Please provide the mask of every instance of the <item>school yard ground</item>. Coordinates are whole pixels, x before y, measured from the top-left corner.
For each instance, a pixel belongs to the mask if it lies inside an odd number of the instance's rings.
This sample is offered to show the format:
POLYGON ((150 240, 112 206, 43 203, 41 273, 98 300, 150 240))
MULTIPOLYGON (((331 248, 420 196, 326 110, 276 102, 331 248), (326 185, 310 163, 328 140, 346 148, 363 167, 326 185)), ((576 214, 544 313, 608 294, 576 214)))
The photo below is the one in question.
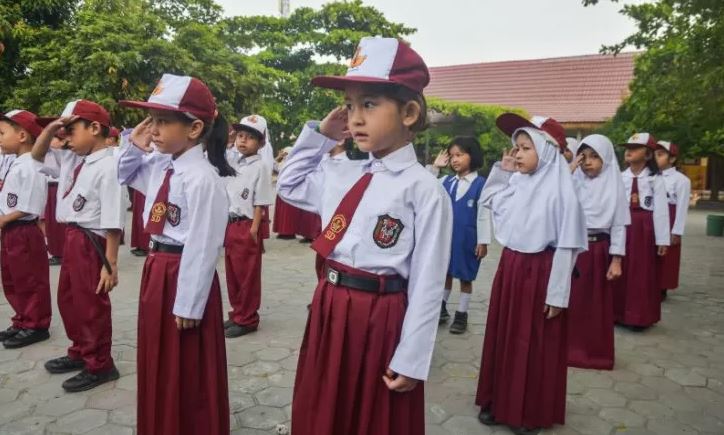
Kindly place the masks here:
MULTIPOLYGON (((724 238, 705 237, 706 212, 691 210, 683 246, 682 285, 663 304, 662 322, 642 334, 616 328, 616 368, 610 372, 569 369, 567 423, 544 433, 564 435, 724 434, 724 238)), ((0 350, 0 434, 129 434, 134 434, 136 377, 136 326, 140 273, 144 259, 131 256, 123 246, 120 261, 120 287, 113 292, 113 355, 122 376, 118 381, 84 393, 64 394, 60 384, 68 375, 49 375, 42 366, 46 360, 63 354, 68 343, 55 307, 50 340, 19 350, 0 350)), ((297 355, 314 286, 313 255, 307 244, 272 239, 268 242, 263 267, 263 294, 260 329, 255 334, 227 341, 232 434, 255 435, 276 433, 277 424, 288 425, 297 355)), ((440 327, 430 380, 426 385, 428 435, 510 434, 504 427, 486 427, 477 422, 474 400, 490 286, 500 253, 500 247, 493 246, 474 285, 469 332, 459 337, 449 334, 446 327, 440 327)), ((0 316, 4 328, 11 311, 2 297, 0 316)), ((59 267, 52 267, 51 284, 55 295, 59 267)), ((223 282, 223 261, 218 263, 223 282)), ((458 297, 453 293, 452 309, 458 297)))

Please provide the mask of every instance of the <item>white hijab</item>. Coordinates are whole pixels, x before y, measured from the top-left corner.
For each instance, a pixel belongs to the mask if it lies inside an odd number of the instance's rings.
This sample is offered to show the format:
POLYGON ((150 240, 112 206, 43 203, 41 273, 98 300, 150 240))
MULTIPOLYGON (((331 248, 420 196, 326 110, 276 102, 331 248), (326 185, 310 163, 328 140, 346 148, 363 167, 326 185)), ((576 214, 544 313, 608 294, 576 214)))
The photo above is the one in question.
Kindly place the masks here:
POLYGON ((526 253, 540 252, 549 247, 571 248, 579 252, 587 250, 587 233, 583 211, 577 197, 568 165, 556 146, 537 129, 525 127, 517 130, 514 134, 521 130, 526 132, 533 140, 539 160, 536 170, 531 174, 514 174, 515 181, 502 190, 494 201, 493 216, 496 230, 495 235, 500 244, 516 251, 526 253))
POLYGON ((586 224, 588 229, 609 229, 613 226, 622 226, 630 224, 630 212, 623 181, 620 172, 619 166, 612 143, 607 137, 599 134, 595 134, 585 137, 581 142, 581 146, 586 145, 593 149, 603 160, 603 166, 600 174, 594 178, 590 178, 578 167, 573 175, 579 194, 579 199, 582 205, 586 218, 586 224))

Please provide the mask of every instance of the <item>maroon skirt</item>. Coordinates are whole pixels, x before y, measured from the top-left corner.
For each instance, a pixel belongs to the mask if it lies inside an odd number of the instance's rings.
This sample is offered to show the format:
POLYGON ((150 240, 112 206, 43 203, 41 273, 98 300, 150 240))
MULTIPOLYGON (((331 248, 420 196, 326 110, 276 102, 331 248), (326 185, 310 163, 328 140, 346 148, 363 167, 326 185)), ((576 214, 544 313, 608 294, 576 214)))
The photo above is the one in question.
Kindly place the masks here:
POLYGON ((137 249, 148 250, 150 239, 150 235, 145 230, 145 224, 143 221, 143 214, 145 203, 145 195, 139 191, 132 189, 132 215, 131 238, 130 247, 137 249))
POLYGON ((62 257, 65 238, 65 233, 66 225, 58 222, 56 219, 56 208, 58 183, 50 182, 48 185, 48 193, 46 205, 44 213, 45 228, 47 243, 47 250, 50 255, 56 257, 62 257))
POLYGON ((306 239, 314 240, 321 234, 321 219, 319 215, 305 210, 299 210, 299 218, 297 228, 297 234, 306 239))
MULTIPOLYGON (((317 286, 310 310, 297 368, 292 408, 292 426, 294 435, 419 435, 425 432, 424 390, 422 381, 411 392, 399 393, 388 390, 382 378, 391 360, 400 338, 407 298, 404 292, 385 295, 376 294, 333 285, 322 279, 317 286)), ((333 267, 341 272, 364 277, 377 276, 330 261, 333 267)))
MULTIPOLYGON (((659 288, 663 289, 676 289, 679 285, 679 277, 681 257, 681 244, 669 246, 667 253, 664 257, 657 257, 658 263, 659 288)), ((669 205, 670 228, 673 228, 676 216, 676 205, 670 203, 669 205)))
POLYGON ((649 327, 658 322, 661 316, 661 289, 658 284, 657 269, 657 259, 653 219, 653 212, 642 209, 631 209, 631 222, 626 231, 626 255, 622 262, 623 276, 613 283, 614 293, 614 310, 616 323, 629 326, 644 327, 649 327))
POLYGON ((545 319, 544 310, 548 283, 552 265, 553 251, 549 250, 533 254, 526 254, 504 248, 492 287, 485 333, 476 404, 482 408, 490 410, 497 422, 513 427, 542 428, 564 423, 566 401, 567 363, 567 314, 565 310, 554 319, 545 319))
POLYGON ((280 196, 277 196, 275 204, 273 223, 273 232, 281 236, 295 236, 297 229, 300 209, 297 208, 283 201, 280 196))
POLYGON ((568 311, 568 365, 572 367, 611 370, 614 365, 614 322, 613 291, 611 283, 606 277, 610 262, 609 249, 610 244, 608 240, 603 240, 589 243, 589 250, 578 255, 576 266, 580 274, 573 278, 568 311))
POLYGON ((222 306, 218 276, 214 275, 204 315, 199 327, 182 331, 177 329, 173 312, 180 260, 180 254, 152 253, 146 259, 143 271, 139 307, 138 332, 137 435, 177 434, 182 435, 208 434, 213 435, 229 435, 230 427, 225 341, 224 340, 222 306))

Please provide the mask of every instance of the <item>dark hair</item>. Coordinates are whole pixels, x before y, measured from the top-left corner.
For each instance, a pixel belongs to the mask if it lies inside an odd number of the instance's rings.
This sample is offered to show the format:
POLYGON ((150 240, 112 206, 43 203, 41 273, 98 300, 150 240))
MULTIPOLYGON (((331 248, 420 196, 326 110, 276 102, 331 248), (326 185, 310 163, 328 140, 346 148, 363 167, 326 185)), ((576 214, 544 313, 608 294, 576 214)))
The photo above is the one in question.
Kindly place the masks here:
POLYGON ((646 167, 648 167, 650 172, 650 175, 657 175, 661 172, 659 168, 655 158, 654 151, 649 148, 646 148, 647 154, 650 158, 646 160, 646 167))
POLYGON ((470 171, 478 171, 484 164, 484 157, 479 143, 477 139, 471 136, 458 136, 451 141, 447 148, 448 153, 454 145, 460 148, 465 153, 470 155, 470 171))
POLYGON ((244 131, 250 134, 256 138, 260 143, 262 145, 264 145, 265 139, 264 135, 257 130, 253 128, 243 125, 239 125, 235 127, 233 127, 233 128, 236 133, 241 132, 239 131, 244 131))
MULTIPOLYGON (((101 127, 101 137, 106 138, 110 137, 110 127, 108 126, 103 125, 99 123, 101 127)), ((82 122, 86 128, 90 127, 93 121, 91 121, 84 119, 80 119, 79 122, 82 122)))
MULTIPOLYGON (((229 128, 227 121, 220 112, 212 124, 203 120, 204 126, 201 137, 201 142, 206 146, 207 159, 213 166, 217 168, 219 175, 223 177, 236 175, 236 171, 230 166, 226 158, 227 143, 229 128)), ((195 120, 180 112, 173 112, 177 119, 186 124, 190 124, 195 120)))
POLYGON ((427 129, 429 125, 427 114, 427 105, 426 100, 423 94, 412 90, 404 86, 393 84, 383 83, 381 84, 368 84, 364 85, 365 91, 377 95, 389 98, 396 101, 400 107, 412 101, 416 102, 420 107, 420 115, 417 120, 410 128, 411 132, 418 133, 427 129))

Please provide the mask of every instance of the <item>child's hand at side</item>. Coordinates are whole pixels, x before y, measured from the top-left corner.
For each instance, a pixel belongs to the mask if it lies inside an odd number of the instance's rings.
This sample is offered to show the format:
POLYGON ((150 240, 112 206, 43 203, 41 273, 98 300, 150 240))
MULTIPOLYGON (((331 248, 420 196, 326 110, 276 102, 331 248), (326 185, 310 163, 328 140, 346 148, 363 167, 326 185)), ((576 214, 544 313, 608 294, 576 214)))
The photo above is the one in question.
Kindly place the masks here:
POLYGON ((612 259, 606 275, 607 280, 611 281, 617 279, 622 275, 621 258, 620 256, 614 256, 612 259))
POLYGON ((416 386, 419 381, 415 379, 407 377, 403 375, 396 373, 389 368, 388 368, 383 376, 383 380, 389 390, 402 393, 412 391, 416 386))
POLYGON ((657 255, 660 256, 665 256, 668 250, 668 246, 657 246, 657 255))
POLYGON ((544 315, 546 315, 546 319, 552 319, 559 315, 564 309, 562 308, 553 306, 546 304, 543 311, 544 315))
POLYGON ((475 250, 475 254, 477 259, 480 260, 486 257, 487 255, 487 245, 485 244, 477 244, 475 250))

